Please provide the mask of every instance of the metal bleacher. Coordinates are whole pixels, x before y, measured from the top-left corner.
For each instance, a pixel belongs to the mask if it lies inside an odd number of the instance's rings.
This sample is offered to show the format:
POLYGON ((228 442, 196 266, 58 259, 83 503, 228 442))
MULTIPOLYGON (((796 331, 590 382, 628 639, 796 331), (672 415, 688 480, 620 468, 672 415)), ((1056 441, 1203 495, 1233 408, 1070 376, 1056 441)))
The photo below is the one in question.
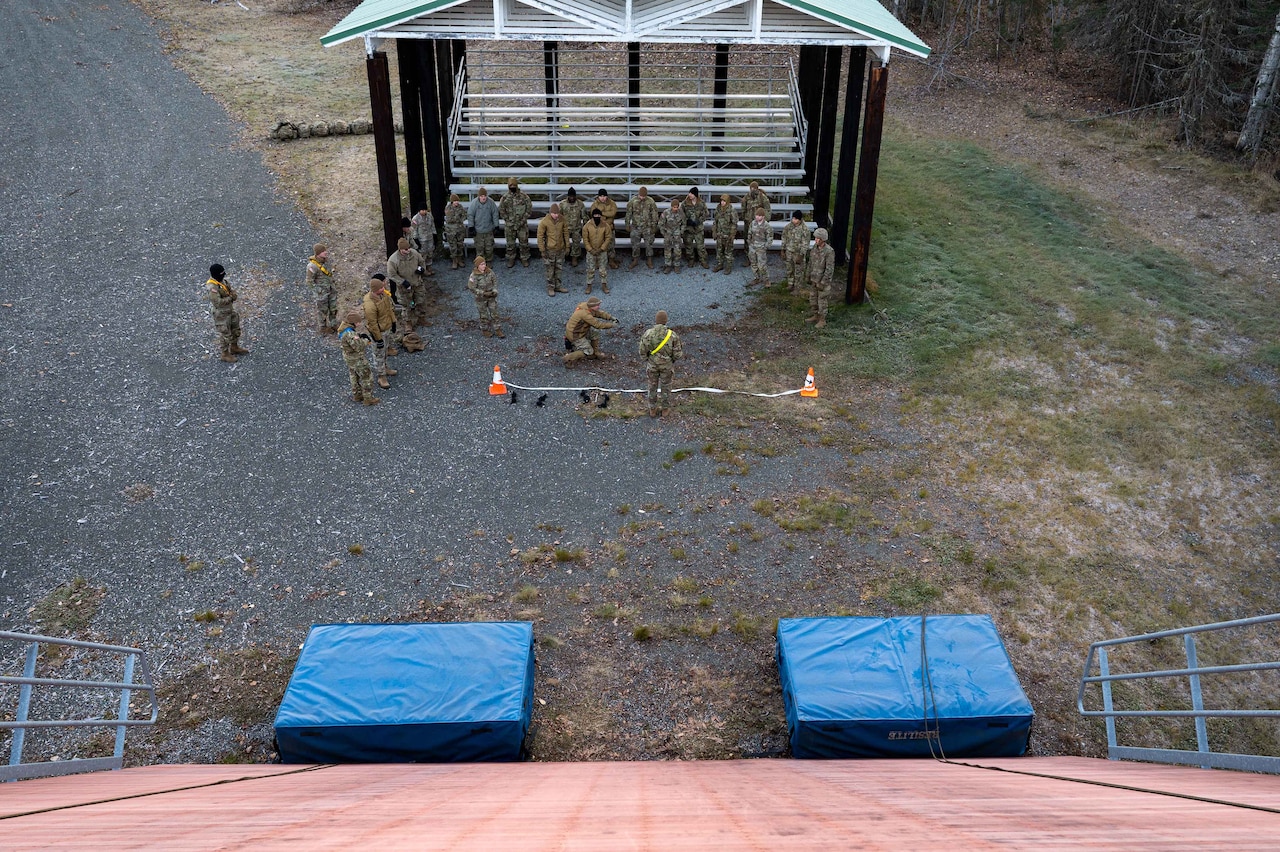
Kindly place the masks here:
MULTIPOLYGON (((710 209, 727 193, 736 208, 753 180, 772 200, 774 231, 780 231, 791 211, 813 212, 802 166, 806 126, 800 110, 794 59, 789 51, 762 52, 749 66, 731 67, 722 107, 715 102, 712 61, 659 61, 643 63, 640 96, 628 96, 625 58, 615 65, 598 48, 560 48, 556 93, 547 95, 542 53, 522 48, 490 47, 469 51, 455 81, 454 109, 449 124, 453 191, 467 203, 483 185, 496 200, 505 192, 508 178, 516 178, 535 205, 531 231, 553 202, 563 197, 572 186, 589 208, 599 188, 606 188, 624 216, 627 199, 644 185, 662 208, 695 185, 710 209)), ((630 245, 621 228, 616 243, 630 245)))

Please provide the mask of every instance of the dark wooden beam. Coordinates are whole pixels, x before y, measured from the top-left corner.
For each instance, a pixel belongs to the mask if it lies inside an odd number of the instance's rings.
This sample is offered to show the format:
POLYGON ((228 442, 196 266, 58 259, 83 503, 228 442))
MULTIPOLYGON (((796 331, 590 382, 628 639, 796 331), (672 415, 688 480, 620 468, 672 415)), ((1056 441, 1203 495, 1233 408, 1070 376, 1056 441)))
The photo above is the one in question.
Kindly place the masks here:
POLYGON ((388 256, 393 251, 402 233, 400 222, 402 217, 395 134, 391 98, 388 60, 385 52, 375 51, 366 61, 375 141, 375 150, 386 250, 388 256))
POLYGON ((729 44, 717 44, 715 54, 714 85, 714 110, 713 121, 715 128, 712 132, 713 136, 722 137, 724 133, 723 127, 725 120, 724 111, 727 104, 727 92, 729 53, 729 44))
MULTIPOLYGON (((641 46, 639 42, 629 42, 627 46, 628 64, 628 76, 629 134, 633 137, 638 137, 640 124, 637 113, 640 108, 640 95, 641 91, 640 68, 641 46)), ((629 150, 635 152, 639 150, 639 145, 633 140, 629 150)))
POLYGON ((814 221, 826 229, 831 227, 830 204, 836 122, 838 111, 839 90, 842 56, 842 49, 836 45, 825 48, 824 74, 820 115, 817 155, 814 174, 814 184, 811 188, 814 202, 814 221))
POLYGON ((854 236, 845 302, 849 304, 860 303, 865 299, 869 251, 887 86, 888 70, 886 65, 874 63, 869 72, 866 102, 853 224, 854 236))
MULTIPOLYGON (((435 42, 437 93, 440 111, 440 139, 446 184, 453 181, 451 154, 451 144, 448 128, 454 105, 453 81, 454 77, 454 63, 452 55, 455 41, 438 38, 435 42)), ((439 201, 439 211, 433 210, 439 220, 444 214, 444 208, 448 199, 447 195, 439 201)))
POLYGON ((553 120, 552 111, 558 107, 558 41, 543 41, 544 74, 546 105, 548 113, 548 120, 553 120))
POLYGON ((403 125, 403 135, 406 160, 406 169, 410 210, 414 213, 426 207, 428 202, 424 156, 424 145, 420 107, 419 84, 417 74, 417 58, 418 42, 414 39, 396 39, 403 125))
POLYGON ((417 54, 424 135, 428 141, 426 148, 426 169, 432 214, 437 217, 437 225, 441 221, 448 198, 448 185, 446 180, 444 164, 444 148, 440 140, 443 135, 440 123, 440 114, 435 55, 437 40, 422 40, 417 54))
POLYGON ((822 80, 823 73, 822 66, 826 52, 819 46, 805 45, 800 48, 798 75, 801 112, 805 119, 807 126, 803 164, 806 184, 812 189, 815 184, 815 168, 817 157, 817 135, 820 116, 817 107, 821 100, 822 80))
POLYGON ((833 246, 837 264, 846 265, 849 255, 848 251, 852 206, 852 192, 855 181, 856 154, 858 143, 859 119, 862 111, 867 48, 863 47, 850 47, 844 103, 840 150, 836 178, 836 197, 829 243, 833 246))

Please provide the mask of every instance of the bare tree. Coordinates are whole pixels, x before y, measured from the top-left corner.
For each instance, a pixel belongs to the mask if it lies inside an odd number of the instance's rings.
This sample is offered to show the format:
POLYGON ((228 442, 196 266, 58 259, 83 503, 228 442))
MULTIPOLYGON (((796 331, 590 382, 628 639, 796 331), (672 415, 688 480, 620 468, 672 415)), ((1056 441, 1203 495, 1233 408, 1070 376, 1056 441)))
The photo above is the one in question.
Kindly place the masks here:
POLYGON ((1244 152, 1254 159, 1258 156, 1263 136, 1268 123, 1277 93, 1277 81, 1280 77, 1280 12, 1278 12, 1273 33, 1260 65, 1248 112, 1236 145, 1237 150, 1244 152))

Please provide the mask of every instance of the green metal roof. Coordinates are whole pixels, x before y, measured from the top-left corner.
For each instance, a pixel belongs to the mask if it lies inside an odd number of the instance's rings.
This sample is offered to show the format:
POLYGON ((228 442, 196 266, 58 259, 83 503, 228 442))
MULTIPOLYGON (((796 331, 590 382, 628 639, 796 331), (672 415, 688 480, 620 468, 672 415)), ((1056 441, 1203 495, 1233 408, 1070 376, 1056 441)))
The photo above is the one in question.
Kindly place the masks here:
MULTIPOLYGON (((877 0, 775 0, 781 4, 834 24, 884 41, 890 45, 920 56, 927 56, 931 50, 877 0)), ((447 7, 458 4, 458 0, 366 0, 321 38, 321 44, 329 46, 380 30, 384 30, 447 7)), ((806 33, 803 41, 813 43, 813 33, 806 33)))

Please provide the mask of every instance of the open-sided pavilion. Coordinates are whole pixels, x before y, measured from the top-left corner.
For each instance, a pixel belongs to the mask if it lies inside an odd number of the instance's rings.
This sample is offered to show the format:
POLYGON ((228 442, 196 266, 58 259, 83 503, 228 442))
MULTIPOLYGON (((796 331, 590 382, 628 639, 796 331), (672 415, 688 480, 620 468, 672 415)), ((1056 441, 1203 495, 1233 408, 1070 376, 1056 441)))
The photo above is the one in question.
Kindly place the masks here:
POLYGON ((775 214, 811 209, 814 222, 827 229, 839 263, 847 263, 846 302, 863 300, 890 57, 894 48, 922 58, 930 49, 875 0, 366 0, 320 40, 327 46, 358 38, 365 41, 384 229, 389 252, 400 235, 401 201, 386 43, 394 40, 398 61, 409 202, 413 210, 429 206, 439 223, 451 190, 468 196, 476 186, 517 176, 541 207, 570 186, 605 186, 622 198, 642 184, 657 188, 698 185, 706 198, 726 192, 736 202, 753 179, 774 199, 775 214), (842 71, 847 67, 840 151, 835 150, 842 71), (529 62, 541 42, 541 62, 529 62))

